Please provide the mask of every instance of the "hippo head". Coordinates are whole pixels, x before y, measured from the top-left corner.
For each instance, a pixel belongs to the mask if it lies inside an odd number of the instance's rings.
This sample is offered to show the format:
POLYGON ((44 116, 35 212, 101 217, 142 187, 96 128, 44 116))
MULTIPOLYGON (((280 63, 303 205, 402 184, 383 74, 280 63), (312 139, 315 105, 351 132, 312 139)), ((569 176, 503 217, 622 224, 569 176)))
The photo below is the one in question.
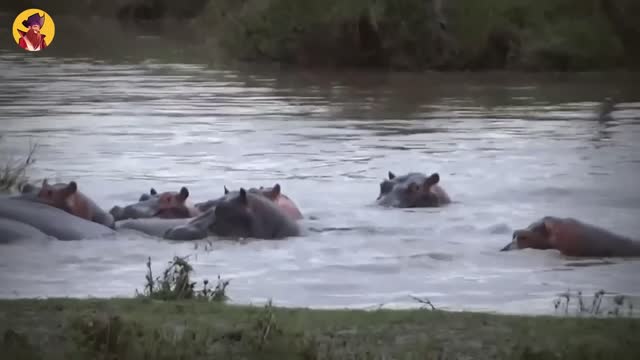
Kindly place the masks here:
POLYGON ((214 212, 214 219, 209 228, 216 234, 220 236, 243 238, 250 237, 253 224, 253 217, 249 205, 249 198, 257 195, 246 191, 243 187, 236 193, 229 193, 227 198, 216 205, 214 212))
POLYGON ((68 209, 67 199, 78 191, 77 183, 74 181, 69 182, 68 184, 62 183, 52 184, 54 185, 49 184, 47 179, 44 179, 41 187, 38 193, 37 198, 41 201, 48 204, 65 209, 68 209))
POLYGON ((261 186, 259 189, 253 188, 249 189, 249 192, 253 193, 260 194, 273 201, 276 201, 281 194, 281 187, 277 182, 273 187, 267 188, 261 186))
POLYGON ((551 217, 546 217, 533 223, 525 229, 519 229, 515 231, 512 236, 512 241, 500 250, 502 251, 506 251, 530 248, 544 250, 552 248, 550 241, 552 232, 553 220, 551 217))
POLYGON ((392 172, 388 172, 388 178, 380 183, 380 191, 376 200, 378 204, 385 206, 404 208, 429 207, 435 207, 440 205, 440 201, 437 195, 432 192, 430 188, 439 183, 440 177, 438 173, 434 173, 428 176, 418 173, 411 173, 403 176, 397 177, 392 172))
POLYGON ((29 183, 25 183, 20 189, 20 193, 23 194, 38 194, 40 190, 40 188, 35 185, 29 183))
POLYGON ((141 197, 142 201, 122 207, 118 206, 113 207, 110 212, 116 221, 126 219, 149 218, 153 217, 168 218, 187 218, 191 217, 191 213, 186 203, 186 201, 189 196, 189 192, 186 187, 182 187, 179 192, 169 192, 157 193, 153 188, 147 198, 144 193, 141 197))
POLYGON ((157 191, 153 188, 151 188, 149 194, 145 193, 141 195, 138 201, 140 202, 148 200, 152 198, 153 197, 157 197, 158 195, 157 191))

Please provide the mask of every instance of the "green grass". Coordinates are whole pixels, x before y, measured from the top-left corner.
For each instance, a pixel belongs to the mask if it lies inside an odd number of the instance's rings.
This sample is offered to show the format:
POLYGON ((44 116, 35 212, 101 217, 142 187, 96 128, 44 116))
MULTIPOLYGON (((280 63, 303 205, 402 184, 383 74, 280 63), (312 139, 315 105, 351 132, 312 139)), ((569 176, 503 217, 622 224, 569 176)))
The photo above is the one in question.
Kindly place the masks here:
MULTIPOLYGON (((615 318, 493 315, 480 313, 439 311, 427 300, 415 299, 426 305, 422 310, 320 310, 274 307, 270 301, 264 306, 228 305, 225 290, 229 282, 220 280, 215 289, 209 290, 205 281, 203 290, 197 290, 190 278, 191 267, 185 258, 174 257, 160 277, 153 278, 150 258, 147 264, 146 285, 143 293, 132 299, 34 299, 0 300, 0 353, 11 359, 321 359, 591 359, 637 359, 640 355, 640 345, 636 340, 640 319, 621 318, 616 311, 615 318)), ((581 294, 577 294, 578 314, 598 315, 603 292, 598 292, 591 306, 584 305, 581 294)), ((563 295, 566 316, 570 300, 577 295, 568 293, 563 295)), ((618 299, 615 304, 622 305, 625 301, 618 299)))
POLYGON ((508 316, 473 313, 420 310, 319 310, 278 308, 269 305, 262 307, 229 305, 217 302, 183 300, 168 302, 149 299, 49 299, 45 300, 0 300, 0 333, 3 337, 0 351, 9 359, 27 358, 40 359, 244 359, 456 359, 460 358, 489 359, 634 359, 640 358, 640 345, 637 341, 640 320, 619 318, 613 319, 508 316))

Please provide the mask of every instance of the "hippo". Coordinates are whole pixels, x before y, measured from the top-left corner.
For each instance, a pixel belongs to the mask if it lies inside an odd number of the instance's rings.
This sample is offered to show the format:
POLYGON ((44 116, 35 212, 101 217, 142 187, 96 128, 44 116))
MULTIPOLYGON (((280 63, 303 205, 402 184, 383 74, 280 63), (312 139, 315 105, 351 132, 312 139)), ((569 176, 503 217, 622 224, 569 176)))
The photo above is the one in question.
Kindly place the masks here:
POLYGON ((44 203, 33 193, 24 193, 20 195, 0 199, 0 219, 4 219, 3 224, 0 228, 0 239, 10 238, 18 232, 24 235, 29 233, 40 238, 42 236, 33 229, 59 240, 79 240, 93 238, 102 238, 108 235, 114 235, 115 231, 110 227, 78 217, 56 207, 44 203))
POLYGON ((144 193, 137 203, 131 204, 124 207, 115 206, 109 211, 116 221, 128 219, 153 218, 153 217, 169 219, 188 218, 197 216, 200 212, 198 209, 188 204, 189 191, 186 187, 182 187, 179 192, 168 192, 158 193, 152 188, 148 196, 144 193))
POLYGON ((640 256, 640 242, 593 225, 571 218, 563 218, 552 216, 546 216, 529 225, 526 229, 519 229, 514 231, 511 242, 500 251, 507 251, 528 248, 543 250, 555 249, 565 256, 580 257, 631 257, 640 256))
POLYGON ((380 191, 376 200, 377 204, 388 207, 407 208, 436 207, 442 206, 451 203, 450 198, 443 188, 439 185, 440 177, 437 172, 427 176, 424 173, 414 172, 399 176, 389 171, 388 178, 380 183, 380 191))
POLYGON ((40 191, 40 187, 37 186, 29 183, 25 183, 20 190, 21 193, 24 194, 36 194, 40 191))
POLYGON ((8 243, 21 240, 47 240, 54 238, 46 234, 35 227, 17 220, 1 217, 0 218, 0 243, 8 243))
POLYGON ((115 228, 113 216, 102 209, 92 200, 84 194, 78 190, 78 186, 76 182, 72 181, 68 183, 59 183, 52 185, 49 184, 47 179, 44 179, 37 196, 40 201, 47 204, 65 211, 78 217, 104 225, 111 228, 115 228))
POLYGON ((152 217, 154 218, 149 218, 127 219, 116 222, 116 227, 118 230, 123 229, 129 229, 138 231, 148 235, 162 238, 168 230, 178 226, 187 224, 191 219, 189 218, 162 218, 152 217))
POLYGON ((296 204, 286 195, 282 193, 280 185, 277 182, 273 187, 269 188, 265 188, 261 186, 259 189, 253 188, 248 191, 253 192, 257 191, 271 200, 285 212, 290 217, 295 220, 299 220, 303 218, 302 214, 296 204))
MULTIPOLYGON (((212 206, 198 216, 190 220, 186 223, 177 225, 166 230, 162 235, 163 238, 170 240, 197 240, 206 238, 211 234, 210 227, 214 223, 216 207, 212 206)), ((225 200, 221 197, 222 201, 218 201, 218 204, 225 200)))
POLYGON ((236 238, 279 239, 300 235, 301 231, 296 221, 291 218, 285 211, 264 195, 241 188, 239 191, 229 192, 218 202, 216 206, 210 208, 199 216, 191 220, 187 224, 170 229, 164 235, 165 239, 182 240, 192 240, 206 237, 211 234, 223 237, 236 238))
MULTIPOLYGON (((262 195, 273 201, 278 206, 290 217, 295 220, 299 220, 303 218, 302 214, 297 206, 288 196, 281 192, 281 187, 277 182, 272 188, 266 188, 260 185, 260 188, 251 188, 247 191, 249 192, 262 195)), ((201 212, 205 212, 211 208, 212 208, 224 200, 232 197, 238 195, 238 191, 231 191, 224 185, 224 195, 220 198, 196 204, 195 205, 201 212)))
POLYGON ((194 204, 194 207, 200 211, 200 213, 203 213, 214 207, 221 202, 236 195, 237 195, 238 191, 231 192, 225 185, 224 188, 224 195, 216 199, 210 200, 203 202, 194 204))
POLYGON ((143 193, 139 198, 138 202, 142 202, 148 200, 152 198, 158 197, 158 195, 157 191, 153 188, 152 187, 147 195, 147 193, 143 193))

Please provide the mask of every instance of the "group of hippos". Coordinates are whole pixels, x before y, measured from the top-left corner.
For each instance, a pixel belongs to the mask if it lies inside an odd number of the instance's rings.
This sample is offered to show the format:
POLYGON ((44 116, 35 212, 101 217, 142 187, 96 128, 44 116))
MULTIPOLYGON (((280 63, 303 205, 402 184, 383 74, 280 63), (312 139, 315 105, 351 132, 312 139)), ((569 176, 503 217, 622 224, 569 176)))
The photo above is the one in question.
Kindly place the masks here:
MULTIPOLYGON (((115 206, 107 212, 79 190, 77 182, 51 184, 45 179, 40 186, 29 184, 22 187, 21 194, 0 198, 0 240, 5 242, 29 238, 42 238, 64 240, 76 240, 99 237, 115 233, 123 229, 132 229, 157 237, 172 240, 195 240, 213 236, 225 238, 281 239, 303 235, 299 220, 304 218, 294 201, 284 194, 279 184, 269 187, 250 188, 231 191, 224 187, 224 194, 214 200, 190 204, 188 187, 183 187, 178 191, 157 192, 153 187, 148 193, 142 194, 137 201, 125 206, 115 206)), ((525 228, 514 231, 511 240, 501 251, 529 248, 538 249, 555 249, 567 256, 602 257, 617 257, 640 256, 640 242, 575 219, 545 216, 525 228)), ((442 207, 451 203, 451 199, 440 183, 440 174, 413 172, 398 177, 391 171, 381 183, 376 203, 381 206, 399 208, 442 207)))

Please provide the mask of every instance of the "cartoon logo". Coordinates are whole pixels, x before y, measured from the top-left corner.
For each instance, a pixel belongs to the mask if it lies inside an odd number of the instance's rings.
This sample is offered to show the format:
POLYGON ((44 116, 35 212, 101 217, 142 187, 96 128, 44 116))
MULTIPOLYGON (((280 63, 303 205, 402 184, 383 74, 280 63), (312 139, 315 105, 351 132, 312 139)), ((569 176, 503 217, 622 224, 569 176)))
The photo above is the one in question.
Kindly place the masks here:
POLYGON ((23 49, 29 51, 39 51, 49 46, 53 40, 55 33, 55 26, 53 21, 49 14, 40 9, 29 9, 22 12, 15 18, 12 29, 13 36, 18 45, 23 49))

